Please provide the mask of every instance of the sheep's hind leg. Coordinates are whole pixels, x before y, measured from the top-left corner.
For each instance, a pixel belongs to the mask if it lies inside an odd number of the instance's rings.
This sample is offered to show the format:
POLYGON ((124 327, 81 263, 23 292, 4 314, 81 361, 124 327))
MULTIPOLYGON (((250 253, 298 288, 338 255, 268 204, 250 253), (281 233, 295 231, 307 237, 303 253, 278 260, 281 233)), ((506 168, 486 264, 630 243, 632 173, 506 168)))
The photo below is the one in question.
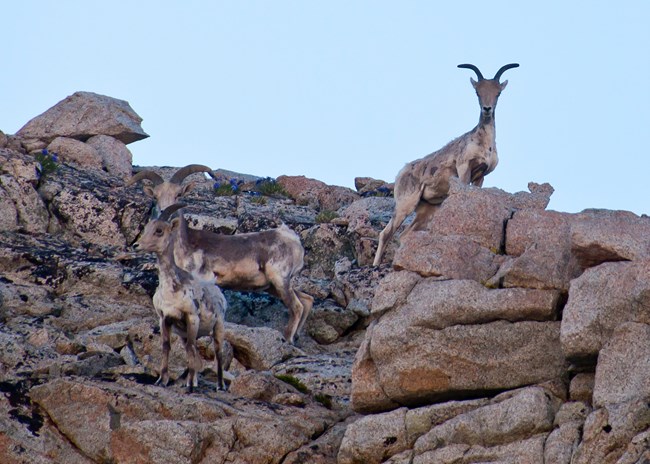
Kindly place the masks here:
POLYGON ((393 216, 389 222, 379 235, 379 242, 373 263, 373 266, 379 266, 385 251, 385 247, 402 224, 408 215, 414 211, 420 201, 421 193, 421 189, 409 195, 400 198, 398 197, 395 198, 396 202, 393 216))
POLYGON ((415 210, 415 217, 410 225, 403 231, 402 236, 403 238, 408 234, 413 231, 425 230, 428 226, 440 204, 431 204, 425 201, 421 201, 418 205, 415 210))
POLYGON ((301 291, 294 290, 303 307, 303 311, 297 330, 297 334, 302 330, 305 323, 313 306, 314 298, 310 295, 301 291))
POLYGON ((284 332, 284 337, 289 343, 293 345, 295 341, 294 339, 304 311, 302 303, 294 291, 290 288, 289 284, 280 278, 275 278, 271 277, 272 288, 270 288, 268 292, 281 299, 288 310, 289 314, 289 320, 284 332))

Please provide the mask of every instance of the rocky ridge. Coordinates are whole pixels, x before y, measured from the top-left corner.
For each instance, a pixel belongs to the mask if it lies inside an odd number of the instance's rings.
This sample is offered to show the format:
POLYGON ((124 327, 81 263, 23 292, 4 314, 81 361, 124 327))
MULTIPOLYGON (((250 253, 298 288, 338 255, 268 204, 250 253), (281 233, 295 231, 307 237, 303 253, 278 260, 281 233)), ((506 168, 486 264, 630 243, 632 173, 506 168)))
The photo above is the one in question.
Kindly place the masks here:
MULTIPOLYGON (((382 463, 643 463, 650 459, 650 312, 645 301, 650 293, 650 219, 622 211, 592 210, 571 214, 546 210, 552 187, 530 183, 528 192, 511 193, 452 184, 450 194, 426 230, 415 232, 390 245, 383 266, 370 268, 378 234, 392 214, 391 186, 373 179, 357 178, 357 191, 298 176, 278 177, 285 195, 260 195, 254 191, 256 177, 215 170, 240 187, 235 195, 217 196, 212 181, 195 173, 196 188, 186 199, 189 224, 223 233, 252 232, 284 223, 301 234, 307 261, 297 285, 316 298, 315 308, 296 346, 288 345, 280 333, 287 317, 284 306, 269 295, 227 291, 230 390, 217 393, 208 340, 199 342, 205 365, 197 393, 186 394, 180 381, 165 389, 154 385, 160 356, 159 332, 150 301, 157 282, 153 257, 129 251, 150 214, 151 203, 138 186, 126 188, 123 182, 135 171, 127 144, 146 137, 140 119, 125 101, 80 91, 33 120, 14 135, 0 134, 0 459, 1 463, 49 463, 382 463)), ((182 375, 185 352, 176 340, 170 361, 174 379, 182 375)), ((176 168, 150 167, 167 179, 176 168)))

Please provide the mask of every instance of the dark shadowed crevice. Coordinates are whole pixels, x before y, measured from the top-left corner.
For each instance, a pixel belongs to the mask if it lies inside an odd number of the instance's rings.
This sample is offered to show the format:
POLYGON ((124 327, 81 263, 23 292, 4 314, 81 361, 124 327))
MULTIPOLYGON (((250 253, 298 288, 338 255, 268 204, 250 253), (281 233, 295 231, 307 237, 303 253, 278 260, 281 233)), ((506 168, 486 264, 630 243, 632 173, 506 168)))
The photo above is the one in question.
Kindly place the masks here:
POLYGON ((30 388, 34 385, 34 382, 25 380, 14 383, 8 382, 0 382, 0 390, 5 396, 12 408, 8 411, 10 418, 23 424, 32 435, 39 436, 39 432, 44 423, 44 416, 39 407, 32 402, 28 392, 30 388))
POLYGON ((568 301, 568 292, 560 292, 556 303, 555 312, 557 320, 561 321, 563 318, 563 312, 566 305, 568 301))
POLYGON ((503 223, 500 246, 499 247, 499 253, 502 255, 506 255, 507 233, 508 222, 512 219, 513 219, 515 212, 516 211, 512 210, 509 217, 504 220, 503 223))
MULTIPOLYGON (((502 393, 508 392, 518 388, 526 387, 528 385, 521 385, 517 387, 486 389, 462 390, 452 390, 442 393, 428 394, 420 393, 418 396, 411 399, 402 399, 399 404, 410 409, 428 406, 435 404, 451 401, 464 401, 482 399, 491 399, 502 393)), ((393 399, 391 400, 397 402, 397 400, 393 399)))

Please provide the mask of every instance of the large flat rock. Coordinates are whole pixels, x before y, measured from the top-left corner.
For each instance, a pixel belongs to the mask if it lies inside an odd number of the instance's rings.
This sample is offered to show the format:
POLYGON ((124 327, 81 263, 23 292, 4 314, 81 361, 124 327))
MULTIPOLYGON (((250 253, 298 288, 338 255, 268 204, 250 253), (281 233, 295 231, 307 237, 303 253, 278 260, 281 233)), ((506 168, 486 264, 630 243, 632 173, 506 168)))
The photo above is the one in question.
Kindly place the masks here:
POLYGON ((287 454, 323 432, 327 425, 336 421, 336 415, 316 403, 300 408, 278 405, 273 408, 265 408, 224 392, 199 395, 185 395, 171 388, 138 385, 132 382, 120 382, 112 384, 74 379, 58 379, 33 388, 29 395, 48 419, 46 424, 40 424, 40 434, 54 428, 78 450, 94 462, 121 462, 178 463, 197 462, 196 456, 203 456, 206 462, 226 462, 254 464, 277 463, 287 454))
POLYGON ((617 262, 607 263, 588 269, 578 278, 571 282, 568 301, 564 309, 561 331, 561 339, 563 351, 568 358, 577 361, 593 361, 602 347, 609 339, 617 326, 626 322, 650 323, 650 313, 647 309, 650 304, 650 260, 632 262, 617 262))
POLYGON ((478 325, 456 325, 439 330, 431 328, 419 322, 412 325, 405 325, 396 317, 382 318, 366 335, 366 340, 357 354, 353 368, 352 407, 359 412, 372 412, 393 409, 398 405, 414 406, 451 398, 470 397, 542 382, 562 377, 565 373, 566 363, 559 344, 560 322, 513 322, 499 321, 478 325))
POLYGON ((403 310, 386 315, 386 323, 395 324, 415 325, 435 329, 441 329, 455 325, 461 325, 485 323, 501 320, 505 320, 513 322, 526 320, 545 321, 555 320, 560 295, 558 291, 519 288, 489 289, 473 280, 452 280, 440 281, 429 277, 417 283, 409 294, 403 310))
POLYGON ((97 135, 104 135, 111 136, 126 144, 140 140, 148 137, 140 125, 142 120, 126 101, 90 92, 75 92, 40 115, 32 119, 15 134, 24 140, 37 140, 48 143, 58 137, 67 137, 83 141, 97 135))

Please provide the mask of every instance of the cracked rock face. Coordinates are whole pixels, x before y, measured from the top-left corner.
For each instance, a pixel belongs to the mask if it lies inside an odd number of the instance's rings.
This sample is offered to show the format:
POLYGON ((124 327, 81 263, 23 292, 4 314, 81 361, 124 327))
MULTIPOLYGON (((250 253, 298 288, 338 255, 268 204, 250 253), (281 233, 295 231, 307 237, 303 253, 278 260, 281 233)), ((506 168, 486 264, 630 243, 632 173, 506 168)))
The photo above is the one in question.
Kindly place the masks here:
POLYGON ((646 292, 648 219, 625 212, 592 210, 577 214, 544 211, 551 189, 531 185, 531 193, 510 194, 494 189, 480 189, 456 185, 426 229, 402 236, 392 265, 398 270, 380 279, 371 307, 372 321, 357 353, 352 371, 352 408, 366 416, 347 427, 338 455, 338 463, 432 463, 519 462, 605 463, 642 462, 646 459, 650 413, 647 383, 647 317, 646 292), (440 419, 430 416, 431 403, 450 412, 440 419))

